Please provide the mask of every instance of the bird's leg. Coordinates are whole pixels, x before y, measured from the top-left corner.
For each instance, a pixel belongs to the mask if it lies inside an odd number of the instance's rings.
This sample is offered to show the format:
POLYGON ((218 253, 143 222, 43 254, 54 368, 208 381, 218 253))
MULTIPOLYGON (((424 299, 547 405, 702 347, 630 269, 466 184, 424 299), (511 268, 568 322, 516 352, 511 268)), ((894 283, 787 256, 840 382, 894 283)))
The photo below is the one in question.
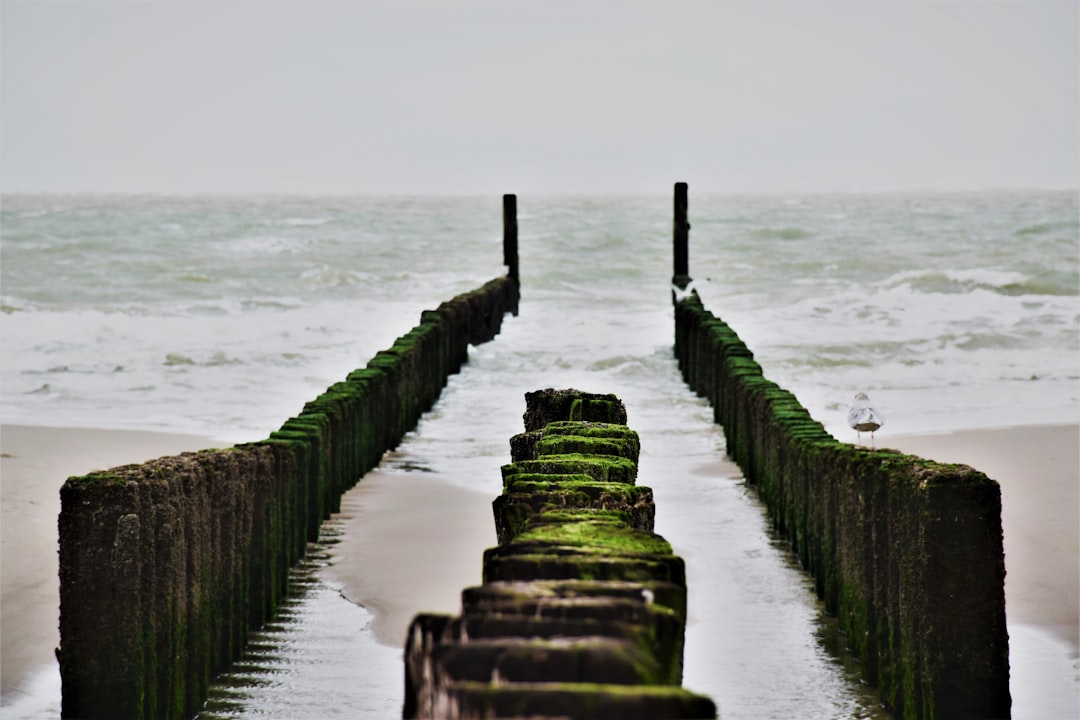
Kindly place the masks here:
POLYGON ((874 443, 874 434, 872 430, 871 433, 871 448, 872 450, 876 449, 874 443))

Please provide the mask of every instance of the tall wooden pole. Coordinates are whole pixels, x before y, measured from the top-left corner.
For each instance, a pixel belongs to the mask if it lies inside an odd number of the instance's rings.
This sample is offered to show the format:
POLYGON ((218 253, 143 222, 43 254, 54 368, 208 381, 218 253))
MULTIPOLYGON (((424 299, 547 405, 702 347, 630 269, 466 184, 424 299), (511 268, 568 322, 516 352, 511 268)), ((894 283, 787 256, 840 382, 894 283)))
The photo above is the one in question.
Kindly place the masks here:
POLYGON ((507 267, 509 277, 516 281, 519 281, 518 252, 518 230, 516 213, 517 205, 517 199, 515 194, 503 194, 503 223, 504 235, 503 239, 504 263, 507 267))
POLYGON ((688 185, 684 182, 676 182, 674 188, 674 217, 673 228, 674 250, 674 274, 672 282, 681 289, 685 289, 691 280, 688 269, 688 238, 690 226, 688 219, 688 185))

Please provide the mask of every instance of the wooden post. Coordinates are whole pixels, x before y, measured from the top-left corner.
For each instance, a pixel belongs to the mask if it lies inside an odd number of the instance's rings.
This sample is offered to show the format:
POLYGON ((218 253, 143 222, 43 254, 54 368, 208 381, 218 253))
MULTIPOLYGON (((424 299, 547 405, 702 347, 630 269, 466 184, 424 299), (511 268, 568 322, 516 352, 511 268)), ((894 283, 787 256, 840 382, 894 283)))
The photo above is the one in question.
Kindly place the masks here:
POLYGON ((687 220, 688 196, 688 185, 684 182, 677 182, 674 187, 674 219, 673 228, 674 250, 674 274, 672 282, 681 289, 685 289, 691 280, 688 270, 688 238, 690 225, 687 220))
POLYGON ((503 194, 503 217, 504 237, 503 241, 504 257, 504 263, 507 267, 509 277, 515 281, 519 281, 518 252, 518 233, 516 213, 517 203, 515 194, 503 194))

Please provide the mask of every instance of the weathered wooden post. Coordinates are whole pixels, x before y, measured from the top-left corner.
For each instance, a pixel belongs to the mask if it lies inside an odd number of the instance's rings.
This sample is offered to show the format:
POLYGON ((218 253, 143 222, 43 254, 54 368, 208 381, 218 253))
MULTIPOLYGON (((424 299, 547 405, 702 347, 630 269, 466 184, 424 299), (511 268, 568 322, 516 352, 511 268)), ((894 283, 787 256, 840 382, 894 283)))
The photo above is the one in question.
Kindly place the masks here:
POLYGON ((516 312, 519 298, 516 280, 502 275, 421 315, 421 323, 340 383, 335 383, 265 440, 228 449, 191 453, 69 478, 60 491, 61 512, 58 518, 61 717, 85 720, 187 720, 205 704, 211 679, 239 657, 249 632, 270 618, 285 592, 288 570, 302 555, 320 522, 341 507, 339 497, 410 430, 468 356, 468 347, 494 339, 507 312, 516 312))
POLYGON ((503 239, 504 263, 508 268, 508 276, 516 282, 519 281, 518 244, 518 231, 516 213, 517 202, 515 194, 503 194, 503 221, 504 235, 503 239))
POLYGON ((499 545, 484 551, 482 585, 464 589, 460 616, 422 613, 412 621, 406 638, 404 718, 459 717, 613 717, 716 718, 715 701, 682 688, 686 608, 686 565, 665 539, 653 532, 655 507, 651 488, 636 485, 640 442, 637 433, 626 426, 626 407, 616 395, 549 389, 526 393, 525 431, 510 438, 511 463, 501 467, 504 491, 493 503, 499 545))
POLYGON ((674 187, 674 218, 673 227, 674 249, 674 274, 672 282, 680 289, 685 289, 691 280, 688 269, 688 238, 690 226, 687 213, 688 203, 688 185, 684 182, 677 182, 674 187))

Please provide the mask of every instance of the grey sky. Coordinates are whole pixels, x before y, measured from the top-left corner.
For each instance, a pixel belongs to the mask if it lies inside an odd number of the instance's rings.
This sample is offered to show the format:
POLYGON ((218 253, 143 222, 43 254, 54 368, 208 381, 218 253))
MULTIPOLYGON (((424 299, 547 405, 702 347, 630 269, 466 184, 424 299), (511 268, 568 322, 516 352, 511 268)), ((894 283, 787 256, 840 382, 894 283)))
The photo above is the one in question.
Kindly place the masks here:
POLYGON ((1062 2, 766 2, 502 1, 289 3, 237 2, 4 2, 2 6, 2 126, 0 132, 0 189, 6 191, 453 193, 667 192, 674 180, 687 180, 695 192, 725 192, 1074 187, 1080 184, 1079 2, 1062 2))

